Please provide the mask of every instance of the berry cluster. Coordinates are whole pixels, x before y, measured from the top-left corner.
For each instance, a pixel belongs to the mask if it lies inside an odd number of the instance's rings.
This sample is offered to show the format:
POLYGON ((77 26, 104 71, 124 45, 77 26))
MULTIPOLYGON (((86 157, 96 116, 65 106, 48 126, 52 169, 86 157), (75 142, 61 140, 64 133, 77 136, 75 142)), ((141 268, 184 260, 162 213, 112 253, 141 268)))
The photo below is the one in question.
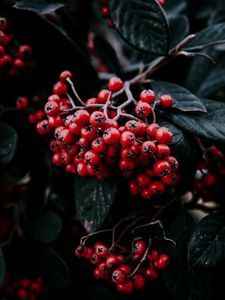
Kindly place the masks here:
MULTIPOLYGON (((110 175, 116 166, 124 177, 132 178, 129 185, 131 194, 141 194, 143 198, 150 199, 161 195, 167 187, 175 185, 179 181, 178 166, 178 161, 172 156, 169 144, 173 140, 173 135, 169 129, 158 125, 155 121, 154 106, 159 105, 167 110, 174 103, 170 95, 161 95, 156 101, 156 94, 151 90, 142 90, 138 96, 140 101, 134 100, 131 90, 127 88, 127 83, 116 77, 112 77, 108 83, 108 89, 102 89, 95 98, 91 98, 84 102, 77 93, 72 81, 72 72, 63 70, 59 77, 59 81, 53 86, 53 94, 49 96, 44 108, 29 115, 29 122, 34 124, 39 121, 36 126, 37 131, 40 135, 52 133, 54 137, 50 142, 50 148, 53 153, 52 162, 58 166, 62 166, 68 172, 84 176, 94 176, 99 180, 103 180, 110 175), (134 115, 127 113, 131 106, 134 106, 134 115), (130 98, 124 99, 124 95, 131 94, 130 98), (153 118, 149 123, 148 118, 153 118)), ((17 108, 25 108, 28 104, 28 98, 20 97, 17 101, 17 108)))
POLYGON ((32 54, 32 48, 28 45, 21 45, 17 46, 17 43, 15 43, 15 39, 10 30, 8 25, 8 21, 4 18, 0 18, 0 76, 15 76, 33 67, 32 54))
POLYGON ((24 278, 18 279, 12 278, 7 274, 0 291, 0 295, 1 294, 3 299, 7 299, 11 300, 15 299, 24 300, 41 300, 47 299, 48 289, 43 282, 43 278, 39 277, 35 280, 26 277, 24 278))
POLYGON ((151 249, 143 238, 132 240, 132 247, 131 252, 127 257, 120 253, 115 253, 103 243, 100 241, 96 242, 92 247, 81 244, 75 250, 75 256, 89 260, 95 267, 93 272, 94 276, 97 280, 108 280, 114 284, 119 292, 125 294, 131 293, 135 289, 142 289, 145 285, 147 279, 154 281, 158 280, 160 276, 159 271, 166 268, 170 261, 170 257, 166 254, 162 253, 155 249, 151 249))
POLYGON ((216 188, 217 191, 222 189, 224 184, 225 170, 225 158, 222 152, 215 146, 212 146, 204 150, 203 160, 198 163, 196 172, 195 176, 195 180, 193 184, 193 192, 196 199, 201 199, 204 201, 215 201, 214 196, 215 194, 214 189, 216 188))

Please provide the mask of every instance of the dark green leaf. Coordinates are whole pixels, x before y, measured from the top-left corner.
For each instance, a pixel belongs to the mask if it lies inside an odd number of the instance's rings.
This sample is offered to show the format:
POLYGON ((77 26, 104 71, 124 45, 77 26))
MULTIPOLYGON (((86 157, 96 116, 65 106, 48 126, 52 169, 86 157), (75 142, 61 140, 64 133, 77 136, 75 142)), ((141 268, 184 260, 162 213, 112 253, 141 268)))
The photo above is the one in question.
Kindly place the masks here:
POLYGON ((111 71, 117 74, 119 74, 121 70, 121 67, 116 53, 111 44, 105 39, 99 35, 95 35, 94 39, 94 43, 96 51, 98 55, 102 62, 108 66, 110 70, 111 71))
POLYGON ((195 225, 193 218, 187 212, 183 211, 176 217, 171 226, 167 234, 169 238, 173 239, 176 243, 176 247, 169 248, 164 251, 171 256, 172 263, 170 267, 162 271, 163 278, 169 290, 176 300, 184 300, 188 299, 190 284, 189 272, 188 268, 187 257, 187 252, 189 240, 193 231, 194 231, 195 225))
POLYGON ((202 99, 203 103, 207 110, 208 114, 194 113, 182 113, 180 112, 172 113, 168 111, 166 114, 163 114, 164 118, 170 120, 179 127, 185 130, 190 134, 194 134, 194 135, 211 141, 225 143, 225 104, 220 102, 210 100, 202 99))
POLYGON ((154 239, 164 241, 168 243, 169 244, 175 245, 175 243, 173 240, 166 237, 164 228, 163 227, 163 226, 159 220, 156 220, 158 221, 148 223, 143 225, 140 225, 136 227, 132 230, 132 235, 138 237, 144 237, 148 239, 154 239))
POLYGON ((154 81, 151 84, 158 97, 159 97, 163 94, 167 94, 167 93, 171 95, 173 99, 173 103, 172 108, 175 108, 183 112, 206 112, 206 109, 204 105, 200 99, 190 92, 184 88, 180 86, 168 82, 154 81))
POLYGON ((225 58, 224 53, 220 53, 215 51, 214 49, 209 49, 211 50, 204 53, 206 53, 215 59, 216 63, 215 65, 201 57, 195 58, 195 59, 191 67, 186 81, 186 85, 200 97, 207 97, 221 90, 225 85, 225 76, 224 72, 225 64, 225 58))
POLYGON ((225 8, 223 0, 215 0, 214 4, 214 8, 215 9, 211 10, 210 18, 208 22, 209 25, 220 23, 225 21, 225 8))
POLYGON ((56 240, 58 236, 62 229, 62 220, 59 215, 50 210, 49 210, 45 212, 44 212, 30 225, 29 230, 29 234, 34 241, 45 244, 51 243, 55 240, 56 240))
POLYGON ((5 262, 3 254, 1 248, 0 251, 0 283, 1 285, 3 281, 5 276, 5 270, 6 272, 5 266, 5 262))
POLYGON ((219 213, 215 213, 205 217, 198 225, 193 234, 190 240, 188 250, 188 258, 190 266, 192 267, 196 266, 209 267, 215 266, 225 260, 225 216, 219 213))
POLYGON ((149 1, 141 0, 112 0, 108 2, 111 17, 114 23, 116 28, 123 38, 132 46, 142 51, 158 55, 163 55, 167 54, 169 46, 169 31, 168 22, 164 12, 156 0, 147 0, 149 1))
POLYGON ((184 48, 184 50, 189 51, 195 51, 204 49, 206 47, 211 46, 222 43, 225 43, 225 23, 221 23, 219 24, 213 25, 206 28, 197 33, 195 38, 184 48))
POLYGON ((51 14, 53 13, 60 8, 61 8, 65 5, 62 3, 57 2, 53 3, 49 3, 44 0, 31 0, 33 1, 27 0, 22 0, 24 1, 19 1, 15 3, 14 7, 18 9, 26 10, 35 12, 36 13, 42 15, 51 14))
POLYGON ((97 300, 95 299, 102 300, 113 300, 115 299, 113 295, 110 291, 111 290, 101 287, 91 287, 88 289, 86 289, 85 293, 81 296, 84 297, 84 300, 97 300))
POLYGON ((165 1, 164 10, 165 8, 166 13, 169 18, 178 17, 176 16, 183 15, 185 13, 187 6, 187 1, 185 0, 182 1, 178 0, 174 0, 172 1, 165 1))
POLYGON ((9 163, 12 159, 14 155, 16 150, 17 142, 18 137, 16 131, 10 126, 5 123, 0 122, 0 164, 5 164, 9 163))
POLYGON ((188 18, 186 16, 182 15, 183 16, 177 16, 170 19, 169 18, 170 30, 171 34, 169 35, 171 36, 170 41, 170 49, 172 49, 174 47, 182 40, 188 35, 190 29, 189 24, 188 18))
POLYGON ((45 282, 51 287, 55 289, 61 289, 65 288, 69 285, 70 281, 70 273, 68 268, 65 262, 64 261, 55 250, 50 247, 40 246, 36 245, 32 248, 32 259, 34 260, 35 268, 37 268, 41 273, 45 282))
POLYGON ((118 186, 118 180, 114 180, 113 182, 107 181, 102 182, 94 178, 84 178, 76 176, 75 179, 75 198, 77 210, 77 216, 88 232, 94 231, 102 225, 106 219, 115 199, 116 194, 118 186))

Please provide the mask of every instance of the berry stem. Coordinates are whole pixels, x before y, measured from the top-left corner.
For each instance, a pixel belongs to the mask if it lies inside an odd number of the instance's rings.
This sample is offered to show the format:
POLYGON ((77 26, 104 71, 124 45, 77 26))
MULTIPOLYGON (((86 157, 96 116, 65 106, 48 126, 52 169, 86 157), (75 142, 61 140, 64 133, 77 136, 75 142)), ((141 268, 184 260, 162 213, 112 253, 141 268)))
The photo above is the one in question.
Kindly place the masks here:
POLYGON ((109 120, 108 114, 107 110, 110 104, 110 100, 112 93, 110 92, 108 96, 107 100, 103 107, 103 111, 107 121, 108 120, 109 120))
POLYGON ((65 80, 69 83, 69 84, 75 96, 79 102, 80 104, 85 106, 85 104, 79 96, 75 88, 73 83, 69 77, 65 80))

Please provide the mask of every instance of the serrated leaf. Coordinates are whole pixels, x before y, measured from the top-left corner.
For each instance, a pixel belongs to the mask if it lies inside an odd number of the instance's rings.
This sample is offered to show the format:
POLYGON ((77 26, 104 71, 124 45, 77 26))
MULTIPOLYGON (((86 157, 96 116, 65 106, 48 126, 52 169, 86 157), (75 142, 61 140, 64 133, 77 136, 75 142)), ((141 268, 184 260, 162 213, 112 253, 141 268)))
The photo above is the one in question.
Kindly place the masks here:
POLYGON ((187 253, 188 245, 191 235, 194 231, 195 225, 194 221, 190 214, 182 210, 175 219, 167 233, 169 238, 173 239, 176 243, 176 247, 165 249, 165 252, 171 256, 172 264, 168 269, 163 270, 162 275, 165 282, 169 290, 175 299, 180 300, 184 300, 188 299, 190 283, 189 273, 187 261, 187 253))
POLYGON ((148 239, 152 239, 164 241, 169 244, 175 245, 176 244, 173 240, 166 237, 164 228, 163 227, 163 226, 159 220, 152 222, 142 225, 140 225, 134 228, 131 233, 132 233, 133 236, 140 237, 144 237, 148 239))
POLYGON ((225 260, 225 217, 220 213, 215 213, 205 217, 198 225, 193 234, 190 240, 188 250, 188 259, 190 267, 198 266, 205 267, 210 267, 215 266, 225 260))
POLYGON ((116 28, 122 37, 132 46, 141 51, 150 53, 158 55, 163 55, 167 54, 169 47, 169 28, 167 19, 162 9, 156 0, 147 0, 149 1, 141 0, 112 0, 108 2, 109 7, 110 15, 114 23, 116 28))
POLYGON ((202 99, 202 101, 205 106, 207 110, 207 114, 195 113, 183 113, 179 112, 173 113, 168 111, 166 114, 163 114, 164 118, 170 120, 179 127, 187 131, 188 134, 193 134, 198 137, 212 141, 216 142, 225 143, 225 104, 221 102, 210 100, 202 99))
POLYGON ((116 53, 111 44, 105 39, 101 36, 99 35, 95 35, 94 38, 94 43, 96 51, 102 62, 108 66, 110 70, 118 75, 120 73, 121 69, 121 67, 116 53))
POLYGON ((116 194, 118 186, 118 179, 111 182, 106 180, 102 182, 94 178, 82 178, 76 175, 74 184, 75 192, 75 198, 77 211, 77 215, 78 219, 84 226, 87 231, 90 232, 94 231, 102 225, 106 219, 112 206, 115 199, 116 194))
POLYGON ((5 262, 3 254, 1 248, 0 251, 0 283, 1 285, 4 279, 6 270, 5 266, 5 262))
POLYGON ((0 122, 0 164, 4 164, 4 165, 10 162, 12 159, 15 153, 16 149, 18 136, 17 137, 17 132, 10 126, 5 123, 0 122))
POLYGON ((65 5, 62 3, 57 2, 53 3, 49 3, 44 0, 22 0, 24 1, 19 1, 14 4, 14 8, 31 11, 41 15, 51 14, 53 13, 60 8, 61 8, 65 5))
POLYGON ((44 212, 29 226, 28 233, 31 238, 35 241, 40 243, 47 244, 51 243, 55 240, 56 240, 58 236, 62 229, 62 220, 59 215, 50 210, 44 212))
POLYGON ((185 47, 184 46, 184 50, 189 51, 189 52, 201 50, 205 48, 206 47, 212 46, 218 44, 225 43, 225 23, 218 23, 220 24, 212 25, 202 30, 197 33, 195 38, 185 47))
POLYGON ((188 35, 190 28, 188 18, 184 15, 180 16, 177 16, 169 19, 170 31, 170 49, 174 48, 176 45, 188 35))
POLYGON ((66 264, 59 254, 53 249, 50 247, 40 246, 36 245, 32 248, 31 248, 33 252, 32 255, 34 262, 35 266, 41 273, 45 282, 51 287, 55 289, 61 289, 65 288, 69 285, 70 281, 70 272, 66 264))
POLYGON ((153 88, 153 89, 156 93, 157 97, 159 97, 163 94, 167 94, 171 95, 173 99, 173 103, 172 108, 175 108, 180 111, 185 112, 206 112, 206 109, 204 105, 200 99, 186 89, 178 85, 167 82, 157 81, 153 81, 151 84, 153 88))

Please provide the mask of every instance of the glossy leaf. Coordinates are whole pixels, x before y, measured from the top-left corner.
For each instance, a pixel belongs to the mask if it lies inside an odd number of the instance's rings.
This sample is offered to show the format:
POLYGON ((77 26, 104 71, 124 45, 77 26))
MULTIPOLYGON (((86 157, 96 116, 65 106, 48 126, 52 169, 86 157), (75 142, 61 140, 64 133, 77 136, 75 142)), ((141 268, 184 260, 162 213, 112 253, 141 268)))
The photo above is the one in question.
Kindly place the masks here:
POLYGON ((164 12, 156 0, 151 0, 147 1, 143 0, 112 0, 108 2, 111 17, 114 23, 116 28, 123 38, 132 46, 142 51, 158 55, 164 55, 168 52, 169 46, 169 31, 168 22, 164 12))

